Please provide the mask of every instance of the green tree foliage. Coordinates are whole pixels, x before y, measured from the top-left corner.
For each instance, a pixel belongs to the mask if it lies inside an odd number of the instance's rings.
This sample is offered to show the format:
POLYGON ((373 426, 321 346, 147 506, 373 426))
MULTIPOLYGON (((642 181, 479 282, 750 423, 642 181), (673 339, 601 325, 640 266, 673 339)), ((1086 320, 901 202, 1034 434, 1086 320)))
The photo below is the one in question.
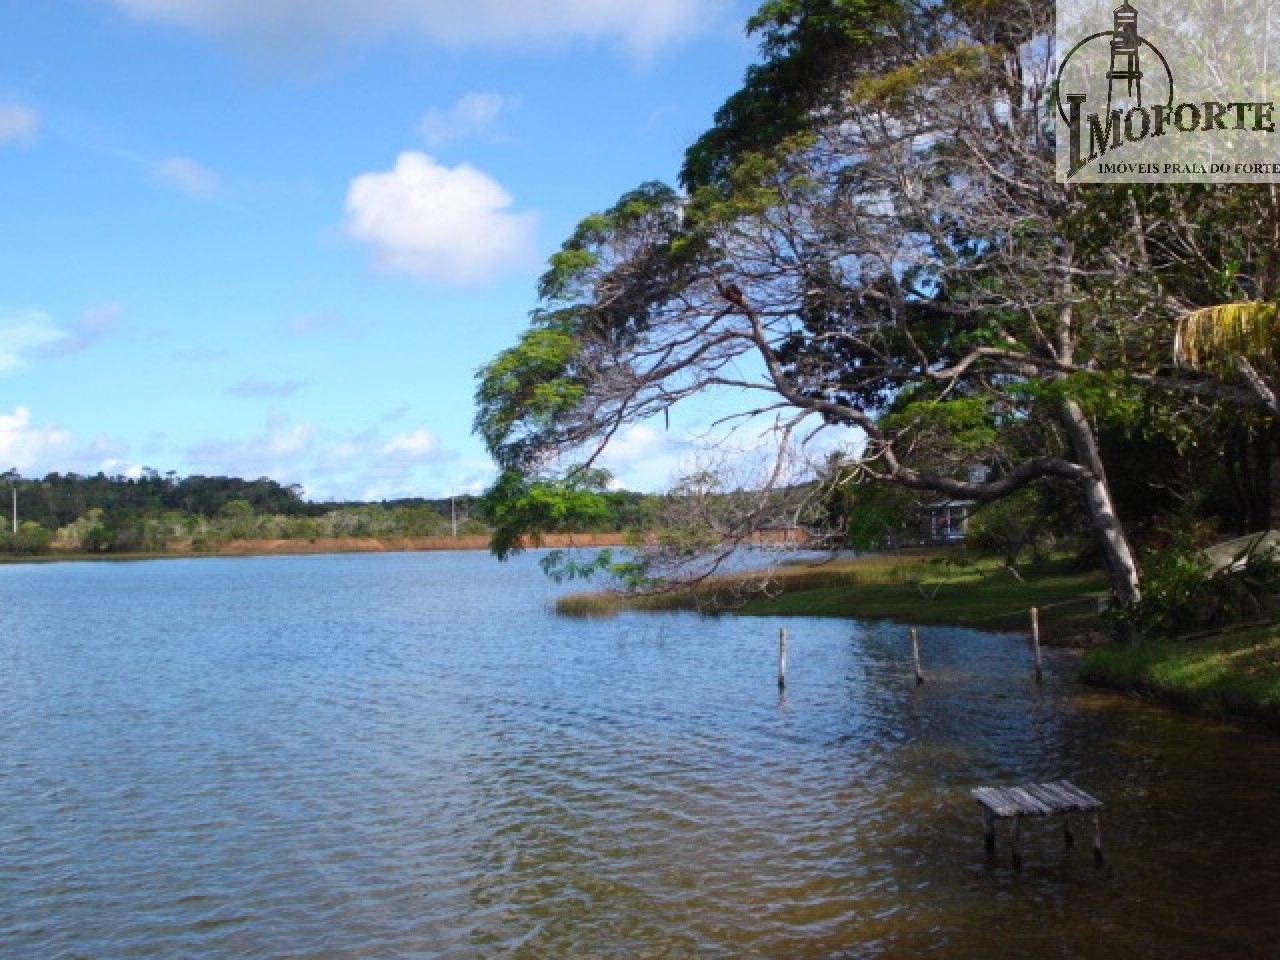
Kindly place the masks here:
POLYGON ((714 124, 687 152, 680 180, 687 189, 727 185, 741 157, 768 150, 811 127, 814 114, 839 105, 849 82, 866 64, 885 57, 889 47, 896 46, 902 31, 914 23, 909 4, 885 0, 768 0, 747 23, 747 32, 759 36, 763 61, 748 68, 741 88, 729 97, 716 114, 714 124))
POLYGON ((993 553, 1001 557, 1008 567, 1016 567, 1026 553, 1035 559, 1043 559, 1053 542, 1053 532, 1044 521, 1047 512, 1040 500, 1039 491, 1025 490, 1005 499, 982 506, 968 521, 966 541, 977 549, 993 553))
POLYGON ((1280 563, 1271 549, 1258 547, 1256 539, 1245 547, 1230 565, 1217 570, 1187 536, 1177 536, 1168 547, 1152 553, 1147 560, 1146 592, 1141 601, 1128 607, 1110 611, 1107 618, 1108 625, 1114 634, 1123 639, 1167 639, 1198 630, 1257 618, 1280 589, 1280 563))
POLYGON ((836 471, 933 495, 991 501, 1034 487, 1021 506, 1057 503, 1072 489, 1124 602, 1139 596, 1138 570, 1108 473, 1123 472, 1126 502, 1144 522, 1152 511, 1227 500, 1219 488, 1249 487, 1249 524, 1262 522, 1270 438, 1240 406, 1277 413, 1271 355, 1280 282, 1280 198, 1267 187, 1147 185, 1077 188, 1055 183, 1052 108, 1054 10, 1043 1, 767 0, 748 24, 763 55, 685 157, 682 194, 653 182, 625 195, 612 208, 586 218, 549 265, 528 337, 482 373, 477 426, 500 463, 539 483, 594 460, 622 426, 656 416, 693 394, 741 400, 728 416, 775 416, 780 447, 810 429, 848 428, 854 434, 836 471), (1142 446, 1144 475, 1135 481, 1123 456, 1126 446, 1142 446), (1209 467, 1193 477, 1178 465, 1190 450, 1209 467), (1248 421, 1248 452, 1240 453, 1240 420, 1248 421), (1233 304, 1247 286, 1254 291, 1249 305, 1233 304), (1210 450, 1230 452, 1216 468, 1210 450), (1237 359, 1253 357, 1253 378, 1237 359), (548 362, 542 339, 557 345, 548 362))
POLYGON ((48 553, 52 540, 52 533, 38 523, 27 521, 21 523, 16 534, 11 529, 0 533, 0 551, 22 555, 36 555, 48 553))
POLYGON ((564 480, 543 482, 530 481, 526 475, 513 468, 506 468, 482 502, 483 515, 492 528, 491 543, 493 552, 502 559, 520 551, 528 540, 536 547, 546 533, 575 531, 606 522, 609 512, 604 493, 609 481, 608 473, 598 470, 577 470, 564 480))
MULTIPOLYGON (((884 5, 790 0, 767 3, 749 26, 762 35, 764 60, 689 156, 689 198, 650 183, 583 222, 550 263, 531 330, 553 330, 561 343, 552 375, 525 340, 480 374, 478 427, 499 463, 544 483, 575 456, 590 465, 621 427, 662 413, 694 394, 737 399, 729 417, 775 416, 778 456, 765 487, 796 486, 786 451, 795 437, 840 428, 867 439, 846 446, 845 460, 865 478, 953 497, 993 500, 1051 476, 1080 485, 1122 598, 1138 595, 1136 565, 1111 501, 1089 411, 1075 388, 1097 371, 1126 361, 1116 313, 1094 309, 1094 295, 1074 283, 1084 270, 1107 278, 1119 267, 1076 251, 1063 235, 1077 202, 1053 183, 1053 143, 1046 114, 1050 91, 1052 10, 1046 3, 884 5), (786 76, 796 98, 772 94, 786 76), (541 387, 554 402, 525 406, 541 387), (788 73, 797 62, 815 65, 805 77, 788 73), (971 480, 979 463, 989 479, 971 480)), ((752 506, 745 513, 756 523, 773 519, 752 506)), ((748 531, 744 521, 729 536, 740 540, 748 531)))
MULTIPOLYGON (((21 478, 14 472, 22 524, 18 537, 0 530, 0 551, 32 553, 52 547, 94 553, 164 552, 173 542, 207 550, 220 541, 243 539, 293 539, 434 537, 451 535, 456 524, 458 535, 489 535, 481 500, 469 495, 431 500, 418 498, 379 502, 316 503, 304 500, 299 487, 284 486, 263 477, 251 482, 235 478, 198 476, 184 479, 148 471, 140 478, 49 474, 41 480, 21 478)), ((643 526, 650 515, 652 497, 604 488, 602 474, 589 498, 572 499, 573 510, 557 514, 551 526, 557 532, 617 532, 643 526)))
POLYGON ((915 542, 919 537, 920 520, 923 510, 923 501, 918 493, 901 487, 871 483, 858 483, 854 474, 831 484, 826 502, 827 515, 824 526, 840 537, 839 544, 859 552, 871 552, 888 549, 915 542))

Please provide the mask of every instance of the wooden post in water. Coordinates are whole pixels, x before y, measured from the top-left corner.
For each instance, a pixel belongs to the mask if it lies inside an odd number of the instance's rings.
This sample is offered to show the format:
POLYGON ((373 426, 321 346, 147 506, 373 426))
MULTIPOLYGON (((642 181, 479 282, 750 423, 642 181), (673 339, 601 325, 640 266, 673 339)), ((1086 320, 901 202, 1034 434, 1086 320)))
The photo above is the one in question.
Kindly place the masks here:
POLYGON ((924 683, 924 676, 922 671, 919 648, 918 635, 918 630, 914 627, 910 629, 910 636, 915 673, 915 680, 917 686, 924 683))
POLYGON ((779 633, 778 664, 778 686, 780 690, 785 688, 786 682, 788 632, 786 628, 780 628, 779 633))
POLYGON ((1035 659, 1035 679, 1037 683, 1043 683, 1043 668, 1040 641, 1040 633, 1038 611, 1037 607, 1031 607, 1030 612, 1032 637, 1035 659))

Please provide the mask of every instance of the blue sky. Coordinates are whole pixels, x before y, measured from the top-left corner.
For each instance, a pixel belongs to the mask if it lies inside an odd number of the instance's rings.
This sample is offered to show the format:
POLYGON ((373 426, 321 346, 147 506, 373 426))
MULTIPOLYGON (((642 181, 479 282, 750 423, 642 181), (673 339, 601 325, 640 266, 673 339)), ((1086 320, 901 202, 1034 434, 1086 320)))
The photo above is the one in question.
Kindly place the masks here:
MULTIPOLYGON (((717 0, 179 0, 0 0, 0 470, 127 473, 141 469, 272 478, 303 485, 315 499, 443 495, 481 489, 493 470, 471 431, 473 373, 523 329, 543 263, 581 217, 646 179, 674 179, 685 146, 704 129, 755 53, 741 27, 756 4, 717 0)), ((680 436, 640 426, 621 436, 610 461, 623 485, 653 490, 668 480, 680 455, 680 436)))

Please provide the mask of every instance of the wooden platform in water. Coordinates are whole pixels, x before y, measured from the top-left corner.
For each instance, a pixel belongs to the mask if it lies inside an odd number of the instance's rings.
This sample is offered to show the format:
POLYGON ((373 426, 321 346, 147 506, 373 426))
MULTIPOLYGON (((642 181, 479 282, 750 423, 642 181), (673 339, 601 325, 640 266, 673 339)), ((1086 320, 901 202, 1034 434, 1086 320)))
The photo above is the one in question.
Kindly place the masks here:
POLYGON ((1104 804, 1067 780, 1011 787, 982 787, 973 789, 971 793, 976 801, 996 817, 1004 819, 1024 816, 1039 817, 1101 810, 1104 804))
POLYGON ((1069 815, 1076 813, 1088 813, 1093 815, 1093 849, 1095 862, 1102 863, 1099 814, 1104 804, 1067 780, 1007 787, 982 787, 971 789, 971 795, 983 807, 985 831, 984 839, 989 853, 995 850, 995 820, 1000 819, 1013 819, 1012 844, 1013 863, 1016 867, 1021 865, 1020 837, 1020 820, 1025 817, 1063 816, 1064 840, 1068 846, 1073 844, 1069 815))

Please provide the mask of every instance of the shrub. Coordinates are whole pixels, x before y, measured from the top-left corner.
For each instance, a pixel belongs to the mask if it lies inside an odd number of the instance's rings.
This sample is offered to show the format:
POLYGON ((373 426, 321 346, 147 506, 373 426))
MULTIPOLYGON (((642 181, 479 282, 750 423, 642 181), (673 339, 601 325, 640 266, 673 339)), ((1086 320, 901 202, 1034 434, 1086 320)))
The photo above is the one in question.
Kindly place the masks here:
POLYGON ((1171 637, 1205 628, 1238 622, 1261 613, 1264 601, 1280 589, 1280 565, 1271 548, 1260 549, 1258 540, 1252 541, 1231 563, 1216 571, 1204 553, 1195 548, 1188 537, 1180 536, 1166 549, 1150 554, 1144 562, 1143 592, 1141 601, 1126 608, 1114 608, 1106 614, 1108 628, 1120 639, 1141 639, 1171 637))

